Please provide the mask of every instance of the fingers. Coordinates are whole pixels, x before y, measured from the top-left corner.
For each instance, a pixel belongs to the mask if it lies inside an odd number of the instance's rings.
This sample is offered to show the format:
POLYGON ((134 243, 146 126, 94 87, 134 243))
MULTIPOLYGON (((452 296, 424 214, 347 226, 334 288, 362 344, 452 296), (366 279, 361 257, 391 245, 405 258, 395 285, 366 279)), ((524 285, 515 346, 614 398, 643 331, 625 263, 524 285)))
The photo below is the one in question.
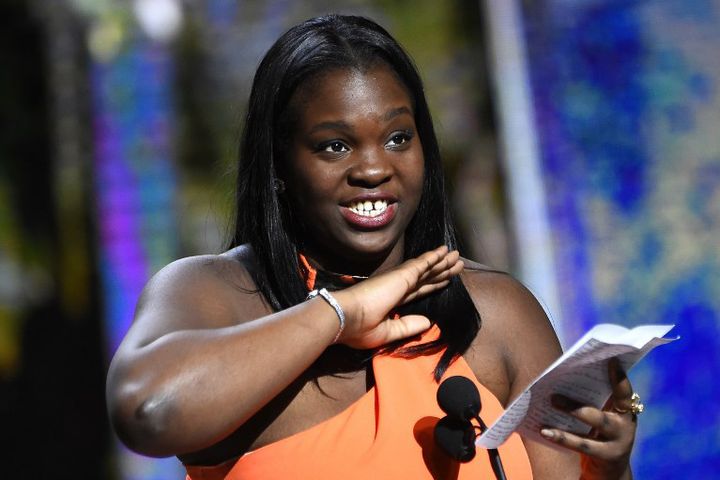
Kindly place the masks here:
POLYGON ((448 252, 447 247, 441 247, 417 258, 412 268, 428 268, 425 272, 421 274, 414 283, 408 280, 408 289, 400 304, 406 304, 418 298, 429 294, 445 287, 449 284, 451 278, 461 273, 464 268, 464 264, 457 251, 448 252))
POLYGON ((463 261, 459 257, 459 252, 454 251, 448 253, 446 257, 432 268, 421 280, 425 283, 430 283, 438 281, 443 281, 462 272, 464 265, 463 261))
POLYGON ((413 259, 408 260, 399 266, 395 271, 401 275, 405 281, 407 294, 416 294, 415 290, 425 285, 438 284, 443 283, 450 278, 458 274, 463 270, 464 266, 463 262, 459 258, 459 253, 455 251, 450 252, 446 246, 442 246, 427 252, 413 259))
POLYGON ((440 271, 444 269, 444 261, 448 253, 448 247, 443 245, 433 250, 426 252, 414 259, 412 259, 404 263, 401 267, 405 266, 410 269, 417 275, 418 281, 429 276, 433 270, 440 271))
POLYGON ((420 278, 424 280, 435 277, 447 271, 455 266, 459 260, 459 251, 448 251, 445 246, 445 253, 437 258, 437 260, 420 278))
POLYGON ((583 454, 583 473, 588 474, 588 478, 624 478, 629 468, 629 459, 634 441, 637 424, 635 415, 619 413, 615 410, 607 410, 607 408, 623 408, 626 403, 628 411, 631 405, 632 387, 617 359, 612 359, 608 365, 609 378, 612 388, 612 393, 605 410, 582 404, 561 395, 554 395, 551 400, 554 407, 590 426, 592 429, 588 437, 553 428, 543 428, 539 433, 546 439, 561 446, 583 454))
POLYGON ((551 399, 554 407, 574 417, 593 428, 594 436, 589 437, 578 435, 558 429, 546 428, 542 429, 540 433, 546 439, 570 449, 604 460, 616 460, 629 454, 634 439, 635 425, 624 416, 582 404, 566 397, 559 395, 554 395, 551 399))
POLYGON ((346 311, 347 322, 342 342, 352 346, 369 343, 379 346, 385 343, 416 334, 430 327, 427 319, 403 319, 399 322, 394 320, 388 323, 387 316, 392 309, 439 290, 447 286, 453 276, 458 275, 464 267, 457 251, 450 252, 446 246, 442 246, 409 260, 394 268, 343 290, 343 294, 350 298, 342 306, 349 305, 346 311))
POLYGON ((608 443, 601 441, 580 436, 571 433, 556 429, 545 428, 541 430, 541 435, 545 438, 553 442, 566 448, 604 460, 615 460, 618 452, 616 448, 608 448, 608 443))
POLYGON ((597 460, 623 464, 629 456, 634 440, 636 425, 632 416, 619 414, 614 412, 601 410, 591 406, 585 405, 561 395, 552 395, 551 400, 554 407, 592 427, 591 435, 583 436, 552 428, 543 428, 540 433, 543 437, 559 445, 592 457, 597 460))
POLYGON ((441 282, 460 273, 465 268, 458 251, 448 251, 447 247, 444 246, 422 255, 416 259, 417 263, 412 267, 421 269, 419 272, 418 283, 425 284, 441 282))
POLYGON ((593 428, 594 432, 599 436, 605 439, 615 439, 622 436, 623 428, 622 420, 619 415, 590 406, 581 404, 573 400, 561 395, 553 395, 551 401, 554 407, 574 417, 593 428))
POLYGON ((403 305, 411 302, 420 297, 427 295, 432 292, 443 288, 449 284, 450 280, 446 280, 441 282, 422 286, 413 291, 406 296, 401 303, 403 305))
POLYGON ((601 450, 601 442, 599 441, 583 437, 557 429, 543 428, 540 433, 543 437, 557 444, 578 452, 582 453, 593 454, 590 452, 601 450))
POLYGON ((431 324, 430 320, 426 317, 422 315, 408 315, 395 319, 389 319, 384 322, 386 329, 386 343, 388 343, 419 334, 430 328, 431 324))
POLYGON ((608 406, 620 412, 629 412, 632 406, 632 395, 633 391, 632 386, 626 374, 617 358, 612 358, 608 364, 608 370, 610 382, 612 389, 612 395, 608 406))
POLYGON ((407 315, 399 318, 385 319, 377 325, 371 330, 358 337, 341 342, 353 348, 360 349, 368 349, 380 347, 389 343, 419 334, 430 328, 431 324, 430 320, 426 317, 422 315, 407 315))

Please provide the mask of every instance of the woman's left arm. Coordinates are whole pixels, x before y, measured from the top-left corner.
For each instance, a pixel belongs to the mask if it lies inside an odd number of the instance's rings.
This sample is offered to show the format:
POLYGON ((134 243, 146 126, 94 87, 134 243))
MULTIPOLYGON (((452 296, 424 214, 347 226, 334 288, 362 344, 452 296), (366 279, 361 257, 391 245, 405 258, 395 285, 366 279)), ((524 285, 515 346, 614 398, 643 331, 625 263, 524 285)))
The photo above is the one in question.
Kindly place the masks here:
MULTIPOLYGON (((611 362, 610 372, 613 394, 605 410, 579 404, 567 398, 557 397, 552 400, 555 407, 576 417, 593 427, 591 435, 584 437, 560 430, 543 430, 544 437, 566 449, 562 450, 523 438, 535 479, 632 479, 629 460, 635 435, 636 423, 633 415, 610 411, 614 406, 617 410, 626 411, 630 409, 632 390, 629 381, 616 362, 611 362)), ((508 274, 488 274, 472 275, 476 281, 465 282, 480 311, 484 328, 492 329, 494 340, 500 343, 506 356, 509 389, 506 403, 515 398, 548 366, 563 353, 553 328, 544 311, 532 294, 508 274)))

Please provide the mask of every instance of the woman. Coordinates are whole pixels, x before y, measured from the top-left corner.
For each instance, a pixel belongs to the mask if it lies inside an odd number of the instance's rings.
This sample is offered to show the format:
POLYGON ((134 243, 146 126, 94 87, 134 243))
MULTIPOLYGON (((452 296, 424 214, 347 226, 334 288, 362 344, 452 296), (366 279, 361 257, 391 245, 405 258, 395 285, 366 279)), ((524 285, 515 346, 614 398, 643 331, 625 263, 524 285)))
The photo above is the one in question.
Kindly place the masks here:
MULTIPOLYGON (((527 384, 562 352, 552 329, 534 298, 511 277, 459 259, 446 201, 439 152, 420 79, 407 55, 385 30, 365 18, 330 16, 310 20, 284 33, 263 59, 253 84, 240 157, 235 247, 222 254, 182 259, 166 267, 149 282, 139 302, 134 323, 113 359, 108 376, 108 403, 112 421, 121 439, 132 449, 150 456, 178 455, 192 478, 463 478, 492 475, 485 454, 462 466, 439 451, 432 440, 432 428, 442 414, 434 399, 438 381, 456 373, 471 378, 480 389, 484 422, 490 423, 527 384)), ((622 478, 631 478, 629 459, 635 432, 634 416, 629 413, 631 386, 620 370, 610 367, 615 411, 604 411, 566 401, 557 406, 594 427, 592 439, 548 429, 543 435, 563 449, 520 440, 515 436, 499 450, 511 478, 551 478, 622 478)))

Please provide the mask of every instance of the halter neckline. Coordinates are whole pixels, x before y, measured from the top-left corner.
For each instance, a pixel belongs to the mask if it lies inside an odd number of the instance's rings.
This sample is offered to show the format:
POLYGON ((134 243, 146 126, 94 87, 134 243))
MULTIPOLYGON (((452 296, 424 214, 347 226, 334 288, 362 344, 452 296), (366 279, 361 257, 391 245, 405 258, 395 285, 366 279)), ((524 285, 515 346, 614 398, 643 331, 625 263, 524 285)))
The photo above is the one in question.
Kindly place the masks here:
POLYGON ((342 274, 317 268, 311 265, 304 254, 299 253, 300 269, 308 292, 317 288, 326 288, 327 290, 334 291, 342 289, 366 279, 370 277, 356 275, 342 274))

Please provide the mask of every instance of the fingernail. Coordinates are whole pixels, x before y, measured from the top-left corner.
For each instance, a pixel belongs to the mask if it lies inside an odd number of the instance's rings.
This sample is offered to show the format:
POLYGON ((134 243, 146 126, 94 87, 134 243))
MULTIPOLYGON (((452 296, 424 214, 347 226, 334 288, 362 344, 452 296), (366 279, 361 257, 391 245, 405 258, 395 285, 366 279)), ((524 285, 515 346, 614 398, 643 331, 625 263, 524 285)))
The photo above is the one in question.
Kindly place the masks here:
POLYGON ((554 438, 554 433, 552 430, 548 429, 541 429, 540 434, 546 438, 550 439, 554 438))

